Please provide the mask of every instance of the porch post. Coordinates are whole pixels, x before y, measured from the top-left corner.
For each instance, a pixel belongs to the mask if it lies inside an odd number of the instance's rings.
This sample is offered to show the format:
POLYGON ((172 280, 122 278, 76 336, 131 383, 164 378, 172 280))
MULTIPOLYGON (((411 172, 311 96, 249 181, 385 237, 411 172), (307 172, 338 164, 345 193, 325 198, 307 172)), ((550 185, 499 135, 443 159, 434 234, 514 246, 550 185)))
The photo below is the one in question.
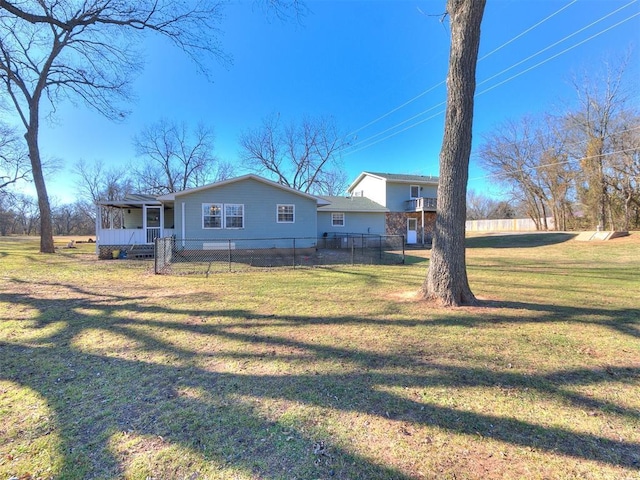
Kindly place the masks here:
POLYGON ((422 231, 422 245, 424 248, 425 242, 425 219, 424 208, 423 208, 421 213, 422 231))
POLYGON ((101 229, 101 206, 100 204, 96 204, 96 216, 95 221, 96 227, 95 231, 96 235, 96 254, 100 253, 99 252, 100 237, 101 229))

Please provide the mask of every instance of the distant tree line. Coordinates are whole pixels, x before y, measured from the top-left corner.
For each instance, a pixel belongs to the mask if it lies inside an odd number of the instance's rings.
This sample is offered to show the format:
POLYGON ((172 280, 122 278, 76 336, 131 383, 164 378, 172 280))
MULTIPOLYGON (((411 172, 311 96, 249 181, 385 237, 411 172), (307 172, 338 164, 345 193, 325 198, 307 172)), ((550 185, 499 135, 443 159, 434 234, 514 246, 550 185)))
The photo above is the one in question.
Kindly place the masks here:
MULTIPOLYGON (((59 104, 67 100, 80 101, 109 119, 118 120, 128 116, 125 106, 132 98, 132 83, 145 62, 140 47, 145 33, 162 37, 193 60, 201 72, 206 73, 208 60, 216 59, 227 65, 229 58, 220 48, 219 37, 225 2, 217 0, 190 2, 175 0, 134 1, 126 0, 41 0, 36 2, 18 1, 0 1, 0 103, 12 113, 21 128, 26 147, 29 173, 37 194, 40 214, 40 253, 54 253, 53 230, 53 214, 47 190, 45 163, 39 144, 41 122, 49 113, 54 115, 59 104)), ((281 18, 304 16, 306 9, 298 0, 269 0, 264 2, 265 8, 281 18)))
MULTIPOLYGON (((345 145, 332 117, 306 117, 283 126, 275 114, 264 121, 261 127, 245 131, 240 137, 240 165, 218 159, 214 152, 215 136, 212 128, 199 124, 192 128, 185 124, 163 119, 145 127, 132 139, 138 159, 129 163, 126 167, 106 167, 105 162, 80 160, 74 166, 77 201, 68 205, 57 205, 53 199, 51 209, 53 234, 95 234, 96 203, 119 200, 132 193, 154 195, 172 193, 227 179, 236 175, 238 169, 263 175, 286 186, 318 194, 340 194, 346 190, 347 180, 338 154, 345 145)), ((40 216, 37 202, 28 196, 16 193, 11 187, 20 182, 29 180, 30 170, 24 149, 11 129, 0 129, 0 208, 0 234, 40 234, 40 216)), ((121 218, 103 207, 101 223, 104 228, 118 228, 121 218)))
MULTIPOLYGON (((632 92, 624 81, 625 61, 615 68, 606 63, 604 76, 588 76, 572 82, 578 97, 577 106, 560 115, 547 114, 539 117, 528 116, 516 121, 505 122, 485 137, 479 151, 480 164, 490 173, 492 179, 506 186, 511 195, 510 204, 533 219, 539 229, 547 229, 546 218, 553 217, 557 229, 591 229, 626 230, 640 228, 640 116, 632 92)), ((479 213, 473 206, 479 199, 471 197, 468 201, 470 215, 479 213)))
MULTIPOLYGON (((22 194, 10 194, 0 191, 0 236, 15 235, 40 235, 40 214, 36 198, 30 195, 22 194)), ((81 202, 57 205, 54 200, 52 207, 53 235, 85 235, 89 238, 95 238, 95 214, 90 214, 84 207, 81 202)))

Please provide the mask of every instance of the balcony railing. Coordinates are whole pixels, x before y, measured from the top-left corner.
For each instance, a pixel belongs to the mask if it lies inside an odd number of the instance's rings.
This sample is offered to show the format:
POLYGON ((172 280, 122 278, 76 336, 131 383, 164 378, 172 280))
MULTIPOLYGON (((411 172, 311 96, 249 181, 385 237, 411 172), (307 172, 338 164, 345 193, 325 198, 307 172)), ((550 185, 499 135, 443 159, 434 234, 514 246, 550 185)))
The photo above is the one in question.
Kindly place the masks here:
POLYGON ((411 199, 406 202, 407 206, 407 211, 436 211, 436 198, 420 197, 418 198, 411 199))

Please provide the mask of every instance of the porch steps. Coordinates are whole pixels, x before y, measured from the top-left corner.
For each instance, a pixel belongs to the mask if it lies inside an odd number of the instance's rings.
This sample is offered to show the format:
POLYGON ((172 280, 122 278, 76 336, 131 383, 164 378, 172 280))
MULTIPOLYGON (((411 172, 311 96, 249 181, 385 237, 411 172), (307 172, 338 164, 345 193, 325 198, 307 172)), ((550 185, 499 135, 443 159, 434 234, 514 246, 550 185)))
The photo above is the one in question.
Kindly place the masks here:
POLYGON ((149 259, 154 257, 154 245, 132 245, 127 251, 127 259, 149 259))

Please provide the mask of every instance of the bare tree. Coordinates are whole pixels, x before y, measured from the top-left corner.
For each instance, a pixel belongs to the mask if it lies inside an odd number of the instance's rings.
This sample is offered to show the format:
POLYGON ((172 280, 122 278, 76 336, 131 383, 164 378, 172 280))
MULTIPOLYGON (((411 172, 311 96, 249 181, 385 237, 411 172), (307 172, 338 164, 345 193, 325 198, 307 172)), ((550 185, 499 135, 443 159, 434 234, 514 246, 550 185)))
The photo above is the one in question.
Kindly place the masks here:
MULTIPOLYGON (((102 162, 98 161, 90 163, 80 159, 75 166, 76 184, 80 198, 73 207, 76 211, 82 212, 87 219, 91 219, 95 223, 96 210, 95 206, 97 202, 122 199, 127 194, 132 192, 132 183, 131 179, 125 170, 116 168, 106 168, 102 162)), ((119 221, 120 216, 112 215, 112 211, 108 208, 102 208, 102 228, 115 228, 121 225, 112 225, 112 221, 119 221)))
MULTIPOLYGON (((537 130, 536 137, 538 156, 538 166, 534 171, 534 176, 538 178, 538 182, 545 194, 544 201, 551 211, 554 222, 554 229, 559 230, 567 230, 572 216, 571 204, 575 196, 575 187, 576 165, 569 157, 567 150, 567 132, 562 126, 562 119, 547 115, 542 123, 542 127, 537 130)), ((544 227, 548 228, 544 215, 543 219, 544 227)))
POLYGON ((244 166, 251 171, 267 176, 281 184, 307 193, 318 194, 327 194, 346 191, 347 182, 339 157, 340 151, 346 147, 347 143, 339 132, 333 119, 329 117, 305 117, 300 122, 283 125, 277 113, 264 119, 261 127, 244 132, 240 137, 241 157, 244 166))
POLYGON ((115 2, 110 0, 44 0, 33 2, 0 0, 0 78, 5 95, 15 110, 23 126, 39 205, 41 226, 41 252, 54 253, 51 211, 43 172, 39 140, 40 123, 44 109, 43 100, 47 100, 54 111, 58 104, 68 98, 79 99, 109 118, 118 119, 127 114, 118 105, 129 99, 131 82, 143 64, 138 48, 141 32, 152 31, 165 37, 197 62, 201 62, 203 52, 224 59, 217 43, 217 27, 221 17, 221 1, 184 2, 175 0, 124 0, 115 2))
POLYGON ((515 213, 513 208, 509 202, 504 200, 498 200, 470 189, 467 193, 467 220, 497 219, 510 218, 514 218, 515 213))
POLYGON ((570 200, 574 187, 575 164, 568 160, 566 148, 567 136, 558 119, 547 115, 542 121, 527 116, 519 121, 507 121, 485 137, 479 153, 482 166, 491 173, 496 180, 511 188, 512 198, 526 206, 527 215, 535 222, 537 229, 549 229, 546 219, 549 213, 553 215, 556 226, 566 226, 567 218, 570 214, 570 200))
POLYGON ((424 298, 436 300, 447 306, 456 306, 464 304, 475 304, 476 300, 470 288, 466 271, 465 240, 466 197, 469 161, 471 149, 474 97, 476 82, 476 68, 480 37, 480 28, 486 0, 447 0, 447 8, 451 29, 451 42, 447 83, 447 104, 444 136, 440 156, 440 172, 437 203, 437 217, 434 232, 430 266, 421 290, 424 298))
POLYGON ((52 204, 52 211, 55 234, 60 235, 93 235, 95 231, 95 220, 88 218, 85 212, 84 207, 77 202, 74 203, 64 204, 57 206, 52 204))
POLYGON ((570 130, 575 147, 571 153, 573 157, 581 159, 581 171, 578 187, 581 200, 592 220, 598 227, 614 229, 614 220, 611 215, 611 186, 608 181, 611 166, 608 162, 609 155, 615 151, 613 141, 615 132, 620 129, 618 120, 626 109, 629 97, 624 80, 624 74, 628 59, 615 64, 604 62, 604 75, 600 75, 591 68, 582 78, 572 80, 578 97, 578 107, 567 114, 567 128, 570 130))
POLYGON ((17 194, 14 196, 13 207, 16 217, 15 233, 26 235, 36 234, 38 231, 38 225, 40 222, 40 216, 37 202, 35 200, 32 196, 23 194, 17 194))
POLYGON ((159 195, 183 190, 228 178, 233 174, 233 168, 230 164, 218 161, 214 154, 214 131, 201 123, 191 131, 186 125, 167 120, 162 120, 145 128, 134 138, 134 144, 138 155, 144 159, 141 167, 135 169, 140 192, 159 195))
POLYGON ((31 170, 27 153, 21 140, 14 129, 5 124, 0 123, 0 191, 8 187, 13 185, 21 180, 28 181, 30 177, 31 170))
POLYGON ((623 113, 618 124, 620 129, 613 135, 612 144, 615 153, 609 157, 610 173, 608 180, 613 189, 612 196, 621 211, 617 216, 615 223, 617 228, 628 231, 632 226, 636 227, 640 226, 639 216, 640 212, 640 116, 637 112, 628 111, 623 113), (636 213, 636 221, 632 223, 632 216, 634 209, 636 213))
POLYGON ((5 236, 11 233, 14 233, 14 228, 17 221, 17 217, 13 205, 15 199, 13 195, 9 195, 6 191, 0 190, 0 235, 5 236))

